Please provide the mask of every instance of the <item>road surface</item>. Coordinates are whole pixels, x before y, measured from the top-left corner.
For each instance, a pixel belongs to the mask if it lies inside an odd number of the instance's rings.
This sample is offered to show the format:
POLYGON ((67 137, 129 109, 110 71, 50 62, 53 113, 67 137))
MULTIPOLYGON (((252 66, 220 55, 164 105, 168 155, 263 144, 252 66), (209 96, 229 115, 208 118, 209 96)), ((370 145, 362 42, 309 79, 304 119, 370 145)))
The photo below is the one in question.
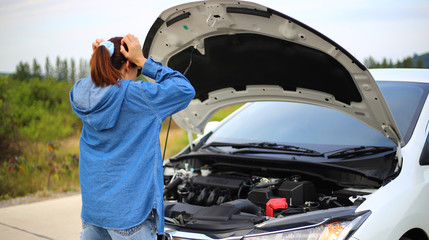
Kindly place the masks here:
POLYGON ((77 194, 71 196, 48 200, 40 202, 0 208, 0 240, 72 240, 76 240, 80 238, 81 226, 80 214, 81 208, 81 195, 77 194))

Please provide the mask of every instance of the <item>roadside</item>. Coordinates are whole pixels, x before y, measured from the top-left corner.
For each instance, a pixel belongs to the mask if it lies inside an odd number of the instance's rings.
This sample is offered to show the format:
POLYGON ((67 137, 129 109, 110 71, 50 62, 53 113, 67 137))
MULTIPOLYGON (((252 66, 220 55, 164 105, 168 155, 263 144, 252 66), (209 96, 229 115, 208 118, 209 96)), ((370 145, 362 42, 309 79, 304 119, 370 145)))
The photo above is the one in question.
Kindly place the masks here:
MULTIPOLYGON (((5 207, 0 208, 0 240, 41 240, 39 239, 60 240, 79 239, 81 228, 80 212, 81 210, 81 196, 78 192, 73 194, 65 194, 61 197, 42 201, 5 207)), ((23 201, 32 201, 28 199, 20 199, 23 201)))
POLYGON ((48 193, 41 192, 34 194, 30 194, 26 196, 14 198, 13 199, 3 200, 0 201, 0 209, 5 207, 9 207, 19 205, 26 204, 54 199, 64 197, 76 195, 80 194, 80 192, 70 192, 52 193, 48 193))

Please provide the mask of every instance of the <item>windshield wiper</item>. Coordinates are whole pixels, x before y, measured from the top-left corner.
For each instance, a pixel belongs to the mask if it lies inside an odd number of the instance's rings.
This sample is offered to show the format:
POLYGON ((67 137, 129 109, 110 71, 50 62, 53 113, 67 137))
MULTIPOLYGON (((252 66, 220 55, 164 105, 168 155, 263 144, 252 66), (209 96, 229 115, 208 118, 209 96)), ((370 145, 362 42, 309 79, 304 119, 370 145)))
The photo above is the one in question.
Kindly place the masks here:
POLYGON ((255 153, 259 152, 264 153, 283 153, 281 154, 289 153, 297 155, 318 156, 323 156, 322 154, 316 151, 310 149, 297 146, 280 144, 267 142, 255 143, 236 143, 216 142, 212 142, 205 145, 201 148, 216 147, 230 147, 238 150, 233 151, 229 152, 233 154, 238 153, 250 152, 255 153), (256 149, 261 149, 262 151, 256 149))
POLYGON ((393 151, 393 147, 388 147, 368 146, 361 146, 359 147, 347 148, 341 149, 338 151, 332 154, 327 155, 327 158, 348 158, 359 157, 376 154, 389 151, 393 151))

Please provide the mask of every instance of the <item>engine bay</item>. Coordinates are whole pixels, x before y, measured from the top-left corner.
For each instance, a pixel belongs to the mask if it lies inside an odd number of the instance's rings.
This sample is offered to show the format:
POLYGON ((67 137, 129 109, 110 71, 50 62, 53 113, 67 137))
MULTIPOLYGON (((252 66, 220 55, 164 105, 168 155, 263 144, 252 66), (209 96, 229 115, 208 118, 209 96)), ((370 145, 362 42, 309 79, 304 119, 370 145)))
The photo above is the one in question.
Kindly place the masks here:
POLYGON ((256 224, 272 219, 281 218, 293 215, 327 209, 360 205, 365 200, 365 196, 376 190, 371 188, 356 188, 340 186, 328 181, 304 174, 290 173, 281 171, 271 175, 264 174, 260 171, 247 171, 242 168, 232 171, 230 167, 220 166, 216 164, 210 165, 190 164, 186 162, 174 165, 165 166, 164 171, 165 188, 164 193, 164 208, 166 224, 170 224, 182 228, 209 231, 226 231, 234 229, 246 229, 251 228, 256 224))

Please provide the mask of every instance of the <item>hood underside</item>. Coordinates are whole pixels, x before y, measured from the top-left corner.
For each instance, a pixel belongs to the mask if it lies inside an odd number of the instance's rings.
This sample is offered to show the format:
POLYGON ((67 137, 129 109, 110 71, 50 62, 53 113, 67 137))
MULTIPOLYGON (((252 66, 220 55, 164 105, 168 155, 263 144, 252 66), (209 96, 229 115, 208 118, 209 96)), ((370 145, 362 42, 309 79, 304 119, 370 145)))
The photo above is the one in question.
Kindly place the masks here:
POLYGON ((206 124, 217 110, 227 106, 250 101, 291 101, 319 105, 339 110, 356 118, 380 132, 397 144, 401 144, 402 140, 398 129, 382 94, 372 76, 364 66, 340 46, 320 33, 296 20, 276 11, 254 3, 233 1, 206 1, 180 5, 164 11, 154 23, 144 43, 143 50, 145 57, 150 56, 168 66, 185 74, 196 90, 196 95, 187 108, 172 117, 180 127, 196 133, 202 133, 206 124))

